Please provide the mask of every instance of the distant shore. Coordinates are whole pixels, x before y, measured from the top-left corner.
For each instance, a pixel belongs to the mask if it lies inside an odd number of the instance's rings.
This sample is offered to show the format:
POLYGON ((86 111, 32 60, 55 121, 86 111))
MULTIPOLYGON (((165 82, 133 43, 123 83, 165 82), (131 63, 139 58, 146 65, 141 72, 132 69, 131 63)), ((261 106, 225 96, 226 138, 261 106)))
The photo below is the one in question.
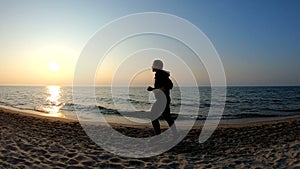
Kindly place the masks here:
MULTIPOLYGON (((0 108, 0 129, 1 133, 0 142, 0 168, 13 168, 17 167, 42 168, 123 168, 155 168, 159 167, 164 168, 206 168, 210 167, 245 168, 268 168, 272 167, 279 168, 300 167, 300 117, 273 121, 252 123, 245 125, 221 125, 205 143, 199 145, 198 140, 200 129, 192 129, 188 135, 177 145, 170 150, 162 154, 152 157, 140 159, 120 157, 110 153, 104 150, 89 139, 78 122, 61 118, 45 117, 34 115, 21 113, 7 109, 0 108)), ((114 128, 119 131, 133 137, 149 137, 153 135, 153 128, 148 126, 141 127, 127 126, 123 124, 122 126, 115 125, 114 128)))

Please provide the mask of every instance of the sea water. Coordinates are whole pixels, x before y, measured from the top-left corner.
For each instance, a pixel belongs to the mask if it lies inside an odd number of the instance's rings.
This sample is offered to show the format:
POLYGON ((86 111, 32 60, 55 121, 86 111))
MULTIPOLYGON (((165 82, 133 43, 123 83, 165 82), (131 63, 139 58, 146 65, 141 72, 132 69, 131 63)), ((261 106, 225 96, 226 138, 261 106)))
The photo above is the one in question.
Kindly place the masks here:
MULTIPOLYGON (((42 86, 38 87, 26 86, 0 86, 0 105, 12 107, 25 110, 30 110, 41 115, 61 117, 73 119, 77 119, 76 111, 81 111, 86 112, 86 119, 91 119, 99 113, 109 116, 121 116, 121 111, 126 111, 126 105, 122 106, 122 110, 118 109, 115 100, 123 100, 131 106, 135 111, 130 113, 133 115, 142 112, 146 113, 150 111, 152 105, 155 100, 152 94, 146 90, 146 87, 114 88, 113 91, 122 91, 129 90, 127 94, 112 97, 112 87, 97 87, 93 88, 96 96, 83 94, 92 88, 88 87, 81 87, 82 96, 80 98, 81 104, 73 103, 72 87, 50 86, 42 86)), ((227 87, 227 92, 224 112, 220 114, 222 119, 236 119, 262 117, 283 117, 287 116, 300 115, 300 87, 227 87)), ((206 119, 210 107, 215 105, 211 103, 211 87, 175 87, 171 92, 171 112, 174 117, 180 113, 187 119, 206 119), (181 112, 181 106, 186 106, 185 112, 181 112), (193 93, 195 91, 199 92, 199 95, 193 93), (183 91, 188 94, 182 95, 183 91)), ((131 109, 127 111, 133 111, 131 109)))

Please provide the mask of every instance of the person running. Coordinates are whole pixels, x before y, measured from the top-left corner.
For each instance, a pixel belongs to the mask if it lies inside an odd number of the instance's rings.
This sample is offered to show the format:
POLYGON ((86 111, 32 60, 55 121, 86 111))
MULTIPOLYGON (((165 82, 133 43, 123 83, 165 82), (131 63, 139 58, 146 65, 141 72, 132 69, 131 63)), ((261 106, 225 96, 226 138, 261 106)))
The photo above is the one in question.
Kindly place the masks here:
MULTIPOLYGON (((176 128, 175 125, 171 127, 174 123, 174 121, 170 113, 170 106, 171 100, 170 95, 170 91, 173 87, 173 84, 169 77, 170 77, 170 73, 164 70, 163 69, 163 62, 160 60, 154 60, 152 67, 152 71, 155 72, 155 79, 154 88, 150 86, 146 89, 149 91, 153 91, 155 96, 156 100, 151 109, 151 112, 160 110, 162 112, 153 112, 156 113, 162 113, 161 117, 165 120, 166 120, 168 124, 171 128, 172 132, 176 132, 176 128), (164 96, 159 95, 163 92, 164 96), (160 108, 158 107, 162 107, 162 109, 160 108)), ((161 130, 160 125, 158 118, 157 118, 152 121, 152 123, 153 127, 156 135, 157 135, 161 134, 161 130)))

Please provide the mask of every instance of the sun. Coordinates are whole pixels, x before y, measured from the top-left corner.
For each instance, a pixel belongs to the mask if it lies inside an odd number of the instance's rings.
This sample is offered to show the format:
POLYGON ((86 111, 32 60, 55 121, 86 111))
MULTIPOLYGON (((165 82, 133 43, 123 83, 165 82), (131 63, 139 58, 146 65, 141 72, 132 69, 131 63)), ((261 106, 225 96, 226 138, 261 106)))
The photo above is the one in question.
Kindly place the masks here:
POLYGON ((56 61, 51 61, 49 64, 49 68, 51 72, 55 72, 58 71, 60 66, 59 65, 56 61))

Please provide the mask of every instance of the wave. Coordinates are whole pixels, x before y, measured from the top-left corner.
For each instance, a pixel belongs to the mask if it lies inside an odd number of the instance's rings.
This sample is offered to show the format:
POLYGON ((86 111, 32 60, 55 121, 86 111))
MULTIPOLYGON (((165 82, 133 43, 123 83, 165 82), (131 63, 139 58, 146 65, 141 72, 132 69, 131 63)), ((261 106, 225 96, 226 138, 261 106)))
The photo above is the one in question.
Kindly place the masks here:
POLYGON ((149 105, 152 103, 141 101, 140 101, 132 99, 128 99, 128 101, 134 104, 141 104, 145 105, 149 105))
POLYGON ((291 116, 300 115, 300 113, 288 114, 268 114, 252 113, 243 113, 245 114, 229 115, 224 115, 223 114, 222 119, 236 119, 251 118, 264 118, 279 117, 286 117, 291 116))
MULTIPOLYGON (((253 109, 240 107, 236 109, 228 107, 229 109, 227 115, 225 110, 224 114, 220 117, 210 117, 213 119, 220 119, 218 118, 227 119, 234 119, 251 118, 255 118, 282 117, 289 116, 300 115, 300 108, 297 107, 293 109, 275 109, 274 107, 261 109, 259 110, 253 108, 254 112, 249 112, 253 109), (233 113, 228 113, 232 110, 233 113), (259 111, 261 113, 255 113, 259 111)), ((132 112, 120 112, 116 109, 101 105, 91 105, 78 104, 70 102, 62 104, 60 110, 63 114, 64 112, 73 113, 77 110, 81 110, 85 113, 91 114, 96 113, 100 113, 108 115, 122 115, 130 117, 142 118, 146 118, 150 115, 149 112, 144 111, 132 112)), ((50 113, 46 110, 42 108, 46 105, 27 107, 29 106, 15 105, 11 105, 7 103, 0 101, 0 105, 2 105, 20 109, 23 110, 30 110, 42 113, 50 113)), ((208 118, 206 116, 198 115, 184 115, 180 114, 180 119, 187 120, 204 120, 208 118)), ((178 112, 172 112, 171 113, 172 118, 177 119, 178 117, 178 112)), ((200 108, 207 107, 211 105, 207 103, 200 104, 200 108)), ((146 102, 140 101, 136 101, 132 99, 128 101, 135 101, 135 104, 141 104, 146 102)), ((176 107, 181 105, 173 105, 176 106, 171 108, 174 111, 176 107)), ((53 105, 54 107, 58 105, 53 105)), ((47 106, 53 106, 49 105, 47 106)))
MULTIPOLYGON (((213 116, 208 117, 199 115, 198 116, 184 115, 181 116, 181 119, 188 120, 213 120, 220 119, 225 120, 236 119, 253 118, 264 118, 287 117, 291 116, 300 115, 300 113, 298 114, 278 115, 280 114, 268 114, 250 113, 243 113, 245 114, 231 115, 213 116)), ((175 120, 175 117, 177 117, 177 115, 172 114, 172 116, 175 120)))
POLYGON ((100 110, 104 111, 101 113, 108 114, 118 114, 119 115, 120 114, 118 110, 113 109, 104 107, 102 106, 97 106, 99 109, 100 110))
POLYGON ((87 111, 100 110, 101 110, 101 113, 106 114, 114 114, 116 115, 121 114, 115 109, 113 109, 98 105, 85 105, 73 103, 66 103, 61 109, 61 110, 72 111, 76 111, 76 109, 78 110, 87 111))
POLYGON ((245 114, 230 115, 223 115, 223 118, 228 119, 244 118, 252 118, 267 117, 279 117, 283 115, 273 114, 267 114, 251 113, 243 113, 245 114))
POLYGON ((292 109, 279 109, 265 108, 264 110, 268 111, 281 112, 297 112, 295 113, 299 112, 300 114, 300 108, 292 109))
POLYGON ((236 104, 241 102, 238 100, 234 101, 230 100, 226 100, 226 104, 236 104))
POLYGON ((0 101, 0 105, 13 107, 13 106, 8 104, 8 103, 0 101))
POLYGON ((212 105, 209 103, 200 103, 199 109, 200 108, 208 108, 212 105))
POLYGON ((143 105, 150 105, 151 103, 147 101, 142 101, 129 98, 117 98, 114 100, 110 98, 97 98, 97 102, 104 103, 106 103, 110 104, 114 102, 115 101, 123 103, 127 102, 131 102, 129 103, 136 105, 134 104, 143 105))
POLYGON ((300 112, 300 108, 296 109, 292 109, 284 110, 286 112, 300 112))

